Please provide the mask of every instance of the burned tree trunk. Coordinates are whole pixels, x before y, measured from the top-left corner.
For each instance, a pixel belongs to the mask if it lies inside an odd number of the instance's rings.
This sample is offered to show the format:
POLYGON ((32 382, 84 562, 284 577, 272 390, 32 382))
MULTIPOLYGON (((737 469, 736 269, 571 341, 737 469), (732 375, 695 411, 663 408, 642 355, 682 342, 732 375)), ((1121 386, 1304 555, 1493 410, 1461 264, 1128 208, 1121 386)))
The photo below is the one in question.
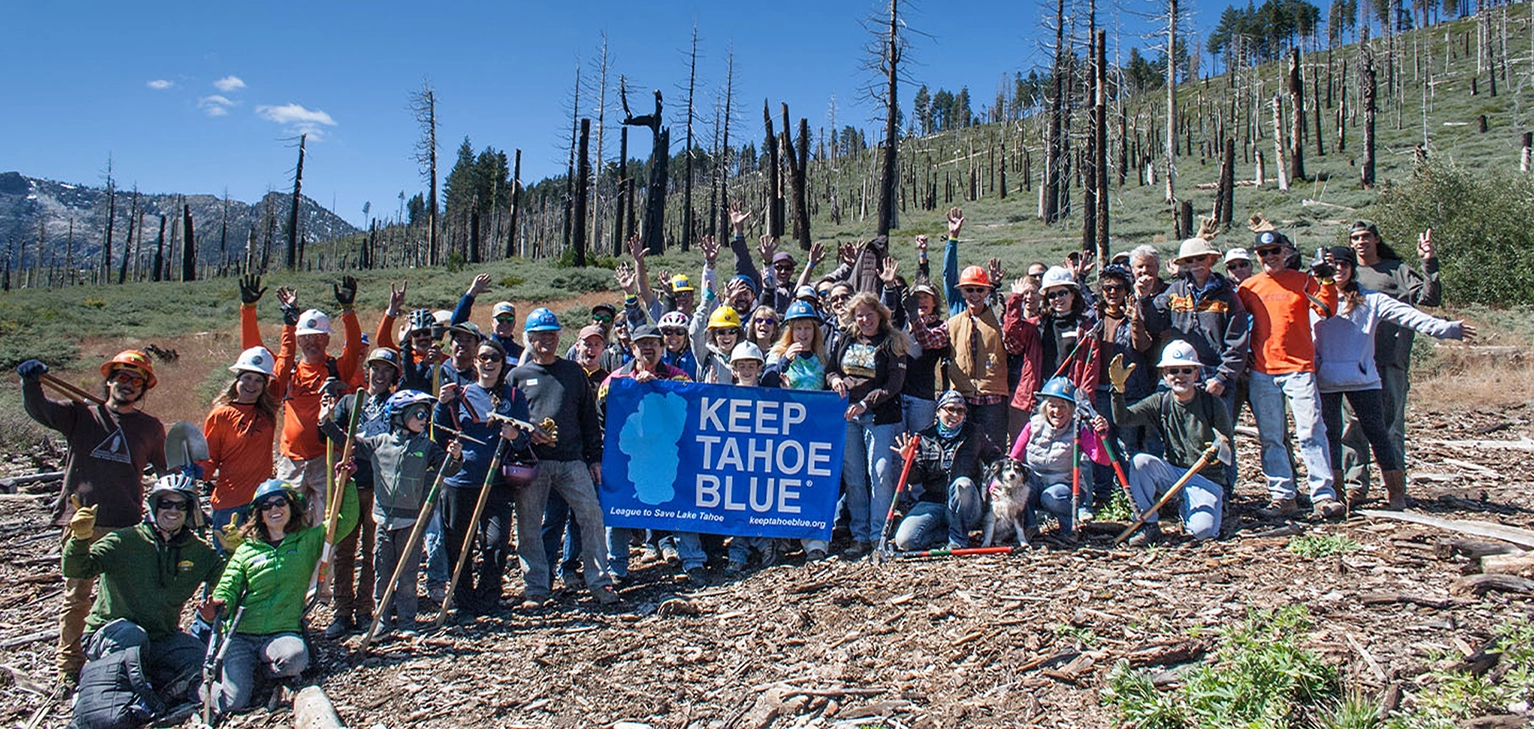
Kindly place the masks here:
POLYGON ((812 242, 810 227, 810 216, 807 185, 807 169, 809 158, 807 118, 800 118, 797 141, 788 139, 789 115, 787 104, 783 102, 782 109, 785 142, 782 149, 786 155, 795 216, 795 234, 802 250, 808 251, 812 242))
POLYGON ((590 170, 589 148, 590 130, 590 118, 581 118, 580 122, 579 159, 576 178, 574 206, 574 219, 578 222, 573 231, 574 263, 575 267, 586 267, 587 234, 587 228, 584 222, 587 216, 590 170))
POLYGON ((1302 181, 1306 178, 1303 161, 1305 128, 1304 99, 1304 87, 1301 73, 1300 54, 1298 48, 1291 49, 1288 76, 1288 88, 1291 99, 1290 179, 1294 181, 1302 181))
MULTIPOLYGON (((136 186, 131 200, 129 223, 129 230, 124 242, 124 248, 122 260, 117 279, 117 284, 122 285, 126 280, 129 261, 133 254, 135 230, 139 223, 140 213, 138 203, 138 194, 136 186)), ((138 235, 142 237, 142 231, 138 230, 138 235)))
POLYGON ((192 217, 189 205, 183 204, 183 238, 181 268, 181 281, 196 281, 196 268, 197 252, 192 217))
POLYGON ((1095 141, 1096 151, 1094 159, 1096 166, 1094 176, 1097 186, 1095 199, 1097 227, 1095 244, 1099 261, 1107 261, 1110 255, 1108 183, 1107 106, 1106 31, 1098 30, 1096 45, 1097 56, 1094 65, 1095 81, 1095 141))
POLYGON ((1366 189, 1371 189, 1375 183, 1375 165, 1376 89, 1377 82, 1373 56, 1366 50, 1363 54, 1363 63, 1360 70, 1360 93, 1364 116, 1363 145, 1364 146, 1361 167, 1361 184, 1366 189))
POLYGON ((1051 82, 1050 112, 1046 132, 1046 150, 1044 178, 1040 193, 1039 217, 1046 225, 1056 223, 1060 217, 1060 199, 1062 155, 1062 129, 1064 110, 1065 41, 1064 36, 1064 0, 1057 0, 1055 51, 1051 82))
POLYGON ((162 280, 162 273, 164 265, 164 249, 165 229, 167 221, 166 216, 162 214, 159 217, 159 230, 153 262, 154 263, 151 281, 158 282, 162 280))
POLYGON ((520 163, 522 154, 520 149, 516 149, 514 156, 514 165, 512 185, 510 217, 506 242, 506 252, 505 257, 509 258, 516 255, 516 246, 517 234, 520 216, 520 207, 522 187, 520 183, 520 163))
MULTIPOLYGON (((663 100, 660 90, 654 91, 655 108, 653 114, 635 117, 629 111, 626 99, 626 89, 620 80, 620 97, 626 117, 622 123, 627 126, 647 127, 651 130, 653 140, 649 178, 647 184, 644 223, 642 239, 649 253, 659 255, 664 252, 664 214, 669 158, 669 129, 662 126, 662 114, 663 100)), ((634 227, 631 197, 630 228, 634 227)))
POLYGON ((303 170, 306 136, 301 134, 300 139, 298 162, 296 169, 288 225, 285 255, 285 268, 291 272, 297 269, 298 262, 299 212, 301 200, 301 185, 303 170))
POLYGON ((768 167, 766 178, 768 185, 766 207, 767 235, 776 238, 781 238, 783 234, 785 213, 783 205, 780 155, 780 143, 771 118, 768 102, 764 99, 763 113, 765 132, 764 147, 768 157, 768 167))
POLYGON ((897 97, 898 83, 898 69, 903 51, 899 33, 898 0, 890 0, 888 14, 886 35, 884 39, 883 68, 886 74, 886 86, 884 102, 885 122, 885 135, 882 158, 877 235, 887 235, 896 225, 896 199, 898 180, 898 159, 897 155, 899 106, 897 97))

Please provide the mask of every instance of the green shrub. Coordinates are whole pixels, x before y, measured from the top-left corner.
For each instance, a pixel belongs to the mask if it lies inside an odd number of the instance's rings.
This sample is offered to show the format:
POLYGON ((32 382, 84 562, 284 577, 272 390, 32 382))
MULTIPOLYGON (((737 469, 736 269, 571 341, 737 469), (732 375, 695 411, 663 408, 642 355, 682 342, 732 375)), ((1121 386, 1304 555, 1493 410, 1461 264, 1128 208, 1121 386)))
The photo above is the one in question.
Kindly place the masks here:
MULTIPOLYGON (((1511 712, 1514 705, 1534 703, 1534 622, 1526 617, 1497 627, 1498 642, 1496 649, 1502 654, 1495 670, 1479 675, 1466 672, 1441 669, 1431 672, 1422 690, 1411 695, 1412 709, 1393 713, 1386 724, 1392 729, 1434 729, 1460 726, 1462 721, 1486 715, 1511 712)), ((1443 663, 1461 663, 1459 653, 1444 652, 1443 663)))
POLYGON ((1416 169, 1410 179, 1398 185, 1388 185, 1382 192, 1376 215, 1382 236, 1405 260, 1414 261, 1418 233, 1432 227, 1434 243, 1441 260, 1444 297, 1452 302, 1509 305, 1534 303, 1534 277, 1526 273, 1534 269, 1534 188, 1534 176, 1475 171, 1448 160, 1434 158, 1416 169))
POLYGON ((1356 550, 1360 547, 1359 543, 1352 539, 1339 535, 1314 535, 1307 534, 1294 536, 1287 546, 1287 551, 1298 556, 1313 559, 1346 553, 1356 550))

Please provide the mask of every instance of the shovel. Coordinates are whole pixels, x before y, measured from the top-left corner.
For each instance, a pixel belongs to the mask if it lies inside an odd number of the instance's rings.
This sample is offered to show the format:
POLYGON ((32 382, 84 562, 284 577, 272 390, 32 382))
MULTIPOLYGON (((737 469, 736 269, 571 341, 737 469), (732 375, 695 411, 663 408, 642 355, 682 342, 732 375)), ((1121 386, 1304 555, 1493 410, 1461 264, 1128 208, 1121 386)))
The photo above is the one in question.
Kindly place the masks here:
POLYGON ((197 462, 209 459, 209 447, 205 436, 201 429, 193 423, 185 421, 178 421, 167 427, 164 448, 167 468, 171 470, 180 470, 190 476, 192 468, 197 462))

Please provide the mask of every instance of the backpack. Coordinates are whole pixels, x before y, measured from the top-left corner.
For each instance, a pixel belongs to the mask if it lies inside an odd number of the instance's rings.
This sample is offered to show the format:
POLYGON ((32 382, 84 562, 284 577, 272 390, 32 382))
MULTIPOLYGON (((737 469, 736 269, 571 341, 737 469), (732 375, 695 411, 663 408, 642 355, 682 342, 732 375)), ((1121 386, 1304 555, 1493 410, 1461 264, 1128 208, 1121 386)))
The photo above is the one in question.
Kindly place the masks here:
POLYGON ((135 729, 146 725, 165 709, 150 684, 142 663, 140 646, 134 646, 88 662, 81 671, 70 729, 135 729))

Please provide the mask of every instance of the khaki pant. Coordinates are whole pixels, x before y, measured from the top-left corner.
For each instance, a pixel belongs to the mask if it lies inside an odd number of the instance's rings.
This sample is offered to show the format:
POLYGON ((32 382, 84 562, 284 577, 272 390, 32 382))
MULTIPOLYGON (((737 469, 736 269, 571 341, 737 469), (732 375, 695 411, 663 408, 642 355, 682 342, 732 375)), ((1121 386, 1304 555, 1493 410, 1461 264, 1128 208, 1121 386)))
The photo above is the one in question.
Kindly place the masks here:
MULTIPOLYGON (((76 680, 85 661, 82 639, 87 618, 93 605, 96 578, 80 579, 65 578, 62 611, 60 616, 56 658, 56 665, 61 676, 70 680, 76 680)), ((106 528, 96 527, 89 542, 94 543, 112 530, 106 528)), ((66 542, 72 535, 67 526, 63 531, 66 542)))
POLYGON ((305 501, 306 511, 310 527, 322 524, 326 515, 327 499, 327 465, 325 456, 303 460, 296 460, 280 455, 276 465, 276 477, 298 488, 305 501))
POLYGON ((360 519, 357 527, 337 543, 334 561, 334 607, 337 619, 342 620, 352 617, 359 623, 369 620, 373 613, 375 531, 373 512, 374 492, 372 488, 358 488, 360 519), (359 571, 358 548, 360 542, 362 552, 359 571))

